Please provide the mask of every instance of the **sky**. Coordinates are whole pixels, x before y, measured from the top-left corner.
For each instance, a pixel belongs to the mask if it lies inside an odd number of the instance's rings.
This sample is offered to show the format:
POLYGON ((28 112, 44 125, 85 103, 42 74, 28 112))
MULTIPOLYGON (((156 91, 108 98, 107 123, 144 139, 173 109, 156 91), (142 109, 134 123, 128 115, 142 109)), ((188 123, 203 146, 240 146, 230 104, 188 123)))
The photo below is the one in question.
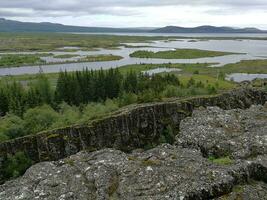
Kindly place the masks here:
POLYGON ((0 0, 0 17, 15 20, 34 22, 46 22, 59 23, 69 25, 89 26, 110 27, 161 27, 169 25, 189 27, 204 25, 226 26, 237 27, 255 27, 267 30, 267 0, 0 0))

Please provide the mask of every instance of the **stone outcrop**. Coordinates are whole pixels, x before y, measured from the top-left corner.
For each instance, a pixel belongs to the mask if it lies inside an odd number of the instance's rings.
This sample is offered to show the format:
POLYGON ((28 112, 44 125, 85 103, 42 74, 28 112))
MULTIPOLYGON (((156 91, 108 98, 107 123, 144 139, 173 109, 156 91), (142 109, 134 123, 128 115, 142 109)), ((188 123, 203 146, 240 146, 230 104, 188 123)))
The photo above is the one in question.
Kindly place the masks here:
MULTIPOLYGON (((173 145, 163 144, 149 150, 136 149, 129 153, 113 149, 105 149, 93 152, 83 151, 59 161, 38 163, 29 169, 24 176, 0 186, 0 199, 12 200, 17 199, 27 200, 31 199, 52 200, 56 199, 65 200, 77 199, 82 200, 96 199, 101 200, 111 199, 132 200, 165 200, 174 200, 178 199, 187 200, 209 199, 228 200, 242 199, 255 200, 267 200, 267 103, 263 105, 254 105, 247 109, 240 109, 224 110, 218 107, 199 108, 193 111, 192 116, 184 118, 180 125, 180 131, 174 132, 176 137, 173 145)), ((250 105, 248 99, 246 105, 250 105)))
POLYGON ((241 89, 236 90, 219 95, 214 96, 190 98, 190 99, 144 105, 122 110, 109 117, 96 121, 86 125, 69 127, 37 134, 5 142, 0 144, 0 172, 1 170, 1 164, 6 158, 8 154, 14 154, 17 152, 23 152, 36 163, 44 161, 49 161, 58 160, 73 155, 82 150, 94 150, 106 148, 112 148, 121 150, 125 152, 129 152, 133 149, 156 146, 162 142, 162 137, 166 137, 169 141, 174 140, 174 136, 164 135, 161 133, 165 133, 167 128, 171 128, 173 133, 178 133, 180 122, 187 117, 191 115, 193 110, 198 107, 217 106, 224 109, 243 108, 247 108, 254 104, 263 104, 267 99, 267 93, 263 91, 249 88, 241 89))
POLYGON ((266 172, 267 161, 261 159, 248 162, 244 162, 238 161, 234 164, 230 166, 221 166, 213 163, 207 159, 202 157, 199 151, 169 145, 165 144, 146 152, 127 154, 117 150, 107 149, 91 153, 85 152, 81 152, 66 159, 54 162, 39 163, 28 170, 24 176, 14 181, 8 182, 0 187, 0 199, 10 200, 19 199, 24 200, 37 199, 56 200, 54 199, 65 200, 70 199, 87 200, 95 199, 100 200, 116 199, 129 200, 174 200, 179 199, 190 200, 219 198, 228 194, 230 199, 235 193, 238 186, 244 188, 242 194, 251 192, 256 190, 261 196, 267 194, 266 188, 266 184, 262 182, 251 186, 247 184, 247 180, 261 181, 266 180, 267 176, 262 170, 266 172), (260 190, 256 189, 261 186, 260 190))
POLYGON ((267 103, 264 107, 258 104, 257 106, 253 105, 250 109, 246 110, 237 109, 235 110, 223 110, 217 107, 215 109, 214 107, 202 110, 201 109, 194 111, 192 117, 183 120, 180 125, 180 132, 177 136, 177 144, 186 147, 193 147, 201 150, 206 157, 210 156, 221 157, 229 156, 236 159, 244 159, 251 158, 255 156, 263 154, 263 155, 267 154, 267 103))

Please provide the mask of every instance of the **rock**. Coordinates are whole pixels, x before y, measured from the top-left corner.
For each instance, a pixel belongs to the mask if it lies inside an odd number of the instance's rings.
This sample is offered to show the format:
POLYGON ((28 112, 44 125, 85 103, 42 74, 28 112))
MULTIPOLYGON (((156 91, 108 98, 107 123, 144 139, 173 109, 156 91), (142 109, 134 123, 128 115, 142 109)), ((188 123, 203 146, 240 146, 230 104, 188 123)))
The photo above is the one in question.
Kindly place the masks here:
POLYGON ((257 105, 259 106, 253 106, 246 110, 237 109, 233 110, 223 110, 217 107, 209 107, 208 109, 204 110, 199 109, 194 111, 192 117, 184 119, 180 125, 180 133, 176 136, 177 145, 180 145, 184 147, 193 147, 201 150, 204 156, 208 157, 209 156, 220 157, 229 156, 236 159, 242 159, 254 157, 258 155, 267 154, 267 106, 257 105))
POLYGON ((15 180, 6 183, 0 187, 0 199, 11 200, 18 199, 25 200, 36 199, 51 200, 58 199, 62 200, 73 199, 86 200, 95 199, 99 200, 114 199, 145 200, 149 199, 153 200, 176 199, 209 199, 230 193, 236 184, 242 183, 256 176, 254 172, 255 166, 259 166, 266 170, 266 160, 261 159, 243 163, 239 162, 230 166, 223 166, 215 164, 201 156, 201 152, 193 149, 188 149, 164 144, 154 149, 141 153, 126 154, 117 150, 107 149, 91 153, 87 152, 81 152, 75 155, 60 161, 39 163, 29 169, 24 176, 15 180))
POLYGON ((267 200, 267 184, 262 182, 259 182, 253 181, 248 184, 235 186, 230 194, 225 195, 219 198, 216 199, 219 200, 236 200, 240 199, 249 200, 253 200, 257 199, 262 200, 267 200))
POLYGON ((113 149, 105 149, 93 152, 83 151, 64 159, 58 161, 38 163, 30 168, 22 177, 7 182, 0 186, 0 199, 11 200, 30 200, 34 199, 47 200, 57 199, 62 200, 89 200, 93 199, 100 200, 116 199, 123 200, 195 200, 215 199, 220 200, 226 199, 233 200, 240 199, 257 200, 266 199, 267 189, 267 104, 263 106, 254 106, 245 110, 238 109, 230 110, 223 110, 217 107, 211 107, 195 110, 192 116, 185 119, 181 122, 180 131, 177 135, 175 145, 163 144, 155 148, 145 151, 139 149, 128 153, 113 149))

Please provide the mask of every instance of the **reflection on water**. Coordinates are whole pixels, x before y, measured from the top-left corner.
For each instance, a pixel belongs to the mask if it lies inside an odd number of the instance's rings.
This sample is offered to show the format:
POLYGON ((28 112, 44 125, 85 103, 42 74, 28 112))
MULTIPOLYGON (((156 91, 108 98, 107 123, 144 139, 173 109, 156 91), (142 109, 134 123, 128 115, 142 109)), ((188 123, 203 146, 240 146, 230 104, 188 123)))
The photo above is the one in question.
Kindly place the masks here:
POLYGON ((229 80, 236 82, 251 81, 253 81, 255 79, 264 79, 266 78, 267 80, 267 74, 255 74, 239 73, 232 73, 234 74, 227 75, 226 79, 229 80))
POLYGON ((158 68, 150 70, 144 71, 142 71, 142 73, 147 74, 150 76, 154 75, 155 74, 162 73, 167 72, 165 73, 173 72, 177 72, 181 71, 181 69, 173 68, 166 68, 162 67, 164 68, 158 68))
MULTIPOLYGON (((69 58, 53 58, 53 56, 43 57, 42 59, 46 60, 49 63, 57 62, 76 61, 85 56, 90 55, 96 55, 111 54, 120 56, 124 59, 113 61, 95 62, 73 63, 66 63, 47 65, 42 66, 43 71, 46 73, 58 72, 62 70, 72 71, 81 70, 85 68, 94 69, 98 69, 102 68, 104 69, 120 67, 124 65, 139 64, 143 63, 148 64, 180 63, 217 63, 211 67, 220 67, 226 64, 238 62, 242 60, 261 59, 267 56, 267 40, 200 40, 196 40, 193 42, 189 42, 191 39, 170 40, 156 41, 150 43, 127 43, 127 44, 136 47, 130 48, 122 47, 119 49, 99 49, 96 51, 83 51, 74 47, 78 51, 72 52, 64 52, 60 51, 56 52, 52 52, 54 55, 71 54, 76 54, 80 56, 69 58), (195 59, 154 59, 136 58, 132 58, 128 55, 135 51, 140 50, 145 50, 157 52, 159 51, 173 50, 177 48, 190 48, 217 51, 244 53, 245 54, 239 54, 216 57, 201 58, 195 59)), ((26 66, 28 67, 4 68, 0 69, 0 75, 35 74, 39 72, 39 68, 35 66, 26 66)), ((28 52, 19 52, 23 54, 28 52)), ((68 49, 70 47, 64 47, 68 49)), ((36 53, 35 51, 30 53, 36 53)), ((51 53, 49 52, 43 52, 46 53, 51 53)))

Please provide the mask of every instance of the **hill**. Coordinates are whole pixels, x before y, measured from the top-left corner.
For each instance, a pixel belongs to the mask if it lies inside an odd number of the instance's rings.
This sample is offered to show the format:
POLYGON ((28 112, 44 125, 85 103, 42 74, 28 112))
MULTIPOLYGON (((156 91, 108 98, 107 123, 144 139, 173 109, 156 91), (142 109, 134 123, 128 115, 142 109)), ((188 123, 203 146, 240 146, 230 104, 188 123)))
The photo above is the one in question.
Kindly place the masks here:
POLYGON ((150 32, 155 33, 267 33, 267 31, 259 30, 261 29, 251 28, 237 28, 225 27, 207 26, 202 26, 189 28, 174 26, 166 26, 166 27, 155 29, 150 32))
POLYGON ((70 26, 61 24, 45 22, 40 23, 24 22, 17 21, 4 19, 5 18, 0 18, 0 32, 101 32, 110 32, 108 33, 117 32, 147 32, 147 29, 139 28, 117 28, 97 27, 92 27, 74 26, 70 26))
POLYGON ((188 28, 184 27, 172 26, 168 26, 161 28, 144 27, 136 28, 121 28, 99 27, 72 26, 55 23, 45 22, 38 23, 28 22, 22 22, 13 20, 9 20, 4 18, 0 18, 0 32, 67 32, 72 33, 70 32, 91 33, 267 33, 267 31, 262 30, 254 28, 237 28, 225 27, 207 26, 203 26, 188 28))

